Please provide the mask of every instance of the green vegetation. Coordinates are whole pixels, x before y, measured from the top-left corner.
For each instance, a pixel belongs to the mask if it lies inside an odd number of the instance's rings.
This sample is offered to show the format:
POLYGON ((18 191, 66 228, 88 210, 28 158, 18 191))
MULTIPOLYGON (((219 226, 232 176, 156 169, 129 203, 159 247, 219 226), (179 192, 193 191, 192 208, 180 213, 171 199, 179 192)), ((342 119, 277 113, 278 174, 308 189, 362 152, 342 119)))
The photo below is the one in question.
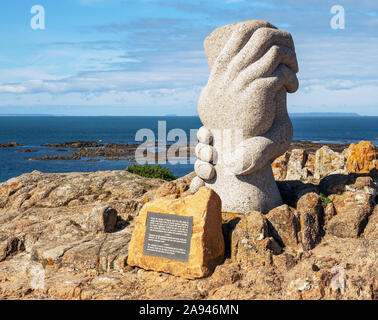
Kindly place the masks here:
POLYGON ((177 179, 169 169, 165 167, 162 167, 160 164, 155 166, 148 164, 144 165, 134 164, 126 168, 126 171, 145 177, 150 178, 157 178, 162 179, 167 181, 171 181, 177 179))
POLYGON ((331 201, 329 198, 322 193, 321 194, 320 192, 319 197, 322 202, 322 203, 327 204, 329 204, 331 201))

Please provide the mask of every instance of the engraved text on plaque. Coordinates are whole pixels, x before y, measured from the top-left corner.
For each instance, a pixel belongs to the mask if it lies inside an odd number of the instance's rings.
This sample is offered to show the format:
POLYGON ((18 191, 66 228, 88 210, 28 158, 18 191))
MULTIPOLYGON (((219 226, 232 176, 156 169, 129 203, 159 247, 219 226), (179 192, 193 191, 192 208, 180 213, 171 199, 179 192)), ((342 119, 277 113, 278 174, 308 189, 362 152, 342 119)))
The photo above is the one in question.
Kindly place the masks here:
POLYGON ((152 256, 161 257, 177 260, 188 261, 189 257, 191 239, 193 224, 193 217, 181 216, 170 214, 165 214, 148 212, 147 215, 143 254, 152 256))

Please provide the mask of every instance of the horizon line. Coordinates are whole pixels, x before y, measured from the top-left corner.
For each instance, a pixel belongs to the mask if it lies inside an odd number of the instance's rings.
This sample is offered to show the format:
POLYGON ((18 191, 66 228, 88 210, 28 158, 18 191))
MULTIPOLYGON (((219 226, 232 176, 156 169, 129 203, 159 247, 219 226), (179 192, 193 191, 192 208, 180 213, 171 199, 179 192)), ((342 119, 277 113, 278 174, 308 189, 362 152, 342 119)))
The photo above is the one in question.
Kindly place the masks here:
MULTIPOLYGON (((0 113, 0 117, 3 116, 39 116, 43 117, 44 116, 49 117, 47 116, 54 117, 198 117, 198 114, 190 115, 162 114, 164 115, 113 115, 109 114, 89 115, 81 115, 59 114, 55 114, 33 113, 0 113)), ((290 112, 287 114, 292 115, 335 115, 358 116, 371 116, 373 117, 378 115, 361 115, 355 112, 290 112)))

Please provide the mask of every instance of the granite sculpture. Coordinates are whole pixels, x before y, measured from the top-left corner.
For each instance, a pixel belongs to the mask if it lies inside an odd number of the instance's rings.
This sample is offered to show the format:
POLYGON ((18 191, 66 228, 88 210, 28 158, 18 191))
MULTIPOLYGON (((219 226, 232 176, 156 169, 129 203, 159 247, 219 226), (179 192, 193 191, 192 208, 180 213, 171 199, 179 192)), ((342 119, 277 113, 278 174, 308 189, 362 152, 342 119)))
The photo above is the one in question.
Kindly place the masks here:
POLYGON ((209 79, 200 96, 198 110, 203 125, 198 132, 199 142, 195 149, 197 159, 195 166, 196 175, 191 184, 191 192, 195 193, 202 185, 212 188, 222 199, 222 211, 227 212, 244 213, 251 210, 257 210, 264 213, 282 204, 282 200, 271 170, 271 162, 287 150, 292 140, 293 128, 287 112, 286 99, 287 92, 292 93, 298 89, 298 80, 296 76, 298 67, 293 40, 289 33, 278 29, 267 21, 252 20, 221 27, 212 32, 205 40, 204 45, 210 70, 209 79))

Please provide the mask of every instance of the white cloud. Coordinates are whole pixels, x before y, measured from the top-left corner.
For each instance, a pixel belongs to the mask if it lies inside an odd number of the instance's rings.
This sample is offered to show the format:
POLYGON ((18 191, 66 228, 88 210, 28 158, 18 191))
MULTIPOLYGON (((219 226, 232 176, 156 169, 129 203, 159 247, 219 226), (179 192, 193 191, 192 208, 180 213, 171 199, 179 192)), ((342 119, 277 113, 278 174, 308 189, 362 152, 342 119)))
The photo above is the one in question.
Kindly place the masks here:
MULTIPOLYGON (((181 11, 173 18, 159 14, 133 20, 117 21, 98 21, 98 26, 88 26, 79 34, 81 41, 67 40, 58 37, 52 42, 39 45, 39 51, 25 60, 25 68, 3 68, 0 73, 0 105, 31 104, 111 105, 140 106, 171 105, 191 105, 195 111, 200 89, 206 82, 209 73, 202 46, 203 39, 217 25, 249 18, 264 18, 283 28, 287 28, 293 33, 300 69, 300 90, 289 97, 289 101, 304 106, 337 108, 341 105, 369 106, 370 110, 375 106, 378 89, 377 60, 378 45, 376 34, 370 32, 377 23, 377 17, 373 10, 378 7, 369 0, 359 4, 349 0, 344 2, 347 13, 347 28, 342 32, 336 32, 329 27, 329 5, 313 0, 304 3, 292 0, 285 1, 285 6, 279 1, 257 1, 227 0, 214 2, 198 1, 171 1, 159 0, 159 4, 181 11), (366 12, 356 11, 356 6, 364 6, 366 12), (234 5, 226 4, 240 2, 234 5)), ((110 0, 75 0, 82 5, 107 4, 110 0)), ((145 6, 154 5, 154 1, 145 1, 145 6)))

